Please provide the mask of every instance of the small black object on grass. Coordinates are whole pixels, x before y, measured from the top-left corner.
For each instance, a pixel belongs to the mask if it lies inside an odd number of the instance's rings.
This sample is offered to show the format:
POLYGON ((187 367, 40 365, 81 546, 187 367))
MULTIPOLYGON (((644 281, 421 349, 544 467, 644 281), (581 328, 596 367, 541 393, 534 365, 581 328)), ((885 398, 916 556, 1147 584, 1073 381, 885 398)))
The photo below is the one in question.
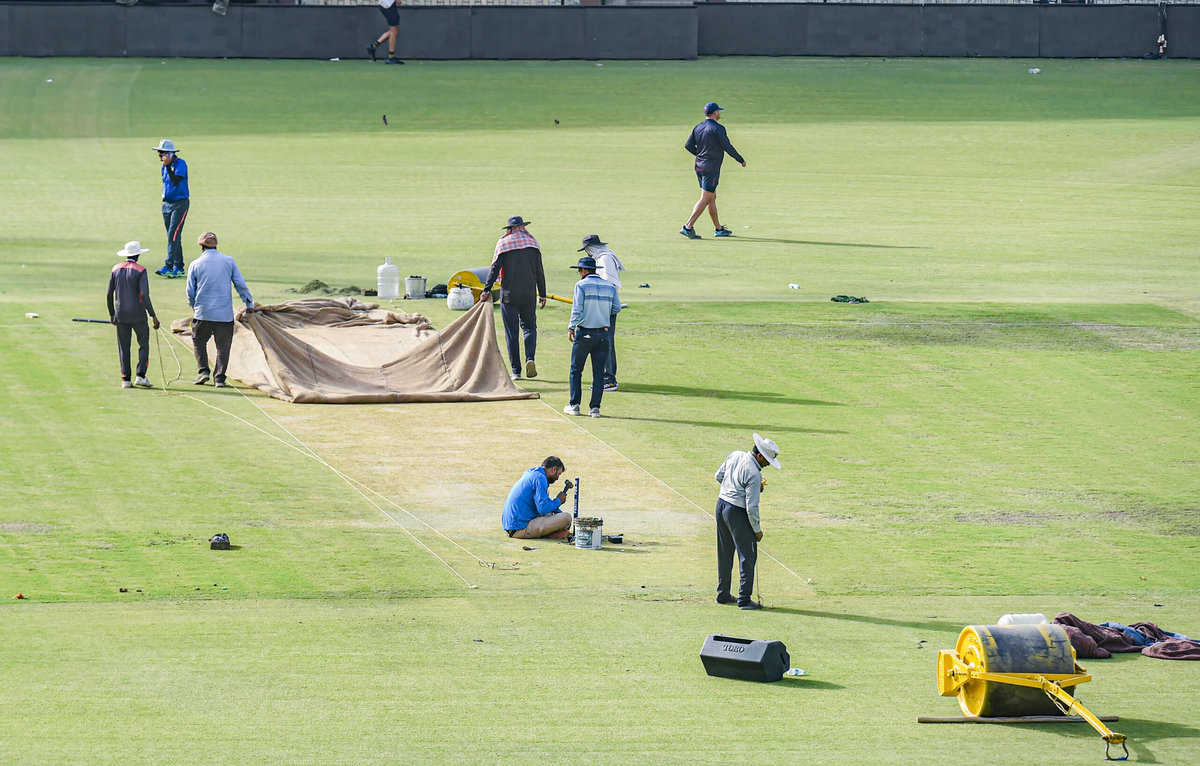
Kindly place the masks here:
POLYGON ((382 116, 382 122, 384 126, 388 126, 388 121, 385 113, 382 116))
POLYGON ((230 550, 230 543, 228 535, 225 533, 216 533, 210 540, 210 549, 215 550, 230 550))

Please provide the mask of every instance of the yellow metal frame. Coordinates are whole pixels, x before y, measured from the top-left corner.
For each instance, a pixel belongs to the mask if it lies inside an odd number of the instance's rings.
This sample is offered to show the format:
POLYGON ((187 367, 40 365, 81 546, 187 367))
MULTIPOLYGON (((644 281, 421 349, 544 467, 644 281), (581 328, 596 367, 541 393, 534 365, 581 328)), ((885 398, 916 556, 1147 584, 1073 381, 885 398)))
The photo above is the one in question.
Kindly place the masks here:
POLYGON ((1066 715, 1077 714, 1083 718, 1097 731, 1107 744, 1124 744, 1126 736, 1112 731, 1095 715, 1069 694, 1063 687, 1072 687, 1093 679, 1076 663, 1076 673, 1065 674, 1003 673, 990 672, 968 664, 953 650, 940 650, 938 660, 938 691, 943 696, 956 696, 965 685, 972 680, 987 681, 1042 689, 1066 715))

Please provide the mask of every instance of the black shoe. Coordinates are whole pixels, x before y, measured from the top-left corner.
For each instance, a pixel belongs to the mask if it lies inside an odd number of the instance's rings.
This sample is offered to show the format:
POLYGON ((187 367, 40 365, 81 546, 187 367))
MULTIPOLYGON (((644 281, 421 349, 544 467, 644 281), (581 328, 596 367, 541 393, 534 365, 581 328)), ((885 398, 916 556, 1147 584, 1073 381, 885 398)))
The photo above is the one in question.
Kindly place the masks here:
POLYGON ((751 600, 743 603, 739 601, 738 605, 739 609, 748 610, 754 610, 763 609, 763 605, 759 602, 755 602, 751 600))
POLYGON ((377 48, 377 44, 372 43, 367 46, 367 51, 373 63, 377 60, 376 54, 377 48))
POLYGON ((405 63, 404 61, 397 59, 393 57, 388 57, 385 62, 387 64, 400 65, 404 65, 405 63))
POLYGON ((717 604, 722 604, 722 605, 735 603, 736 599, 728 594, 718 594, 715 599, 717 604))

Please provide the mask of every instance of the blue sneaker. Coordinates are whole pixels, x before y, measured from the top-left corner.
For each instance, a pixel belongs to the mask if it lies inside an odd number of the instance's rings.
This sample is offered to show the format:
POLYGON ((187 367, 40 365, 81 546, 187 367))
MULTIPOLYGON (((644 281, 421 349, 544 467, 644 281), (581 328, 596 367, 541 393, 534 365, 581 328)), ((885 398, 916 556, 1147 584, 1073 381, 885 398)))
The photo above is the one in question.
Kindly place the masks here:
POLYGON ((694 227, 689 227, 685 226, 680 229, 680 234, 690 239, 701 239, 700 235, 695 232, 694 227))
POLYGON ((172 274, 172 269, 165 266, 153 272, 157 275, 165 277, 170 277, 172 274))
POLYGON ((186 274, 185 270, 180 268, 176 268, 169 274, 173 278, 184 277, 186 274))
POLYGON ((728 237, 733 236, 733 232, 723 226, 714 230, 714 237, 728 237))

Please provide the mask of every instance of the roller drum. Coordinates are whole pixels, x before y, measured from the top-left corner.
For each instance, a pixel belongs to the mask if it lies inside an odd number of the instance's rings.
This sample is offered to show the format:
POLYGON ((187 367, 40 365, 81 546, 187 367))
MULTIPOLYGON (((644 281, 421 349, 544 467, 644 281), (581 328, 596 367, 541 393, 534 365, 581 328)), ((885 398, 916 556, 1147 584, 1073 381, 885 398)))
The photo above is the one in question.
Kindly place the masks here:
MULTIPOLYGON (((1058 624, 1026 625, 978 625, 965 627, 958 638, 955 651, 965 663, 989 673, 1068 674, 1075 672, 1075 655, 1065 629, 1058 624)), ((958 700, 964 713, 971 716, 1006 716, 1061 715, 1060 711, 1042 689, 978 679, 966 683, 958 692, 958 700)))

